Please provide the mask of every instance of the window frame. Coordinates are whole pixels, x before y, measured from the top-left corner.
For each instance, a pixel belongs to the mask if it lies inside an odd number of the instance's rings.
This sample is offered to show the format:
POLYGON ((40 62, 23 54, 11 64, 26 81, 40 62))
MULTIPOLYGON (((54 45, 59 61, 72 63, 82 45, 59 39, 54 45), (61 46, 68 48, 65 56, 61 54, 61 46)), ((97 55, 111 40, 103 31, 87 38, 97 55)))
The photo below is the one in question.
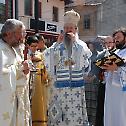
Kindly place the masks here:
POLYGON ((85 31, 86 30, 90 30, 91 28, 91 15, 89 14, 85 14, 84 17, 83 26, 85 31))
POLYGON ((52 21, 58 22, 59 20, 59 8, 54 6, 53 5, 52 17, 52 21))
POLYGON ((29 0, 24 0, 24 15, 28 16, 32 16, 33 14, 33 5, 32 0, 27 1, 29 0), (27 2, 30 2, 28 3, 27 4, 26 6, 26 1, 27 2))

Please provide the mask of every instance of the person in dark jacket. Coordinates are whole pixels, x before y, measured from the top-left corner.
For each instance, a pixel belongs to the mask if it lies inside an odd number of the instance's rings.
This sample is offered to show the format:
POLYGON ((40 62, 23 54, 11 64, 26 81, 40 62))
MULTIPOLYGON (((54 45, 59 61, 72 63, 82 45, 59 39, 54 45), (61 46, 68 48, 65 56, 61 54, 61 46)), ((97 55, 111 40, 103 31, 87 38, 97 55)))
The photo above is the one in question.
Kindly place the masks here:
MULTIPOLYGON (((96 71, 95 70, 95 75, 98 76, 100 81, 99 80, 98 90, 97 103, 96 118, 96 126, 103 126, 104 124, 103 125, 104 121, 104 106, 105 90, 105 85, 104 74, 104 70, 100 68, 97 68, 100 70, 96 71)), ((115 53, 113 52, 117 49, 116 48, 115 44, 113 38, 114 37, 108 36, 104 39, 104 43, 105 49, 98 55, 97 59, 100 59, 113 53, 115 53)), ((97 67, 96 65, 95 67, 97 67)))

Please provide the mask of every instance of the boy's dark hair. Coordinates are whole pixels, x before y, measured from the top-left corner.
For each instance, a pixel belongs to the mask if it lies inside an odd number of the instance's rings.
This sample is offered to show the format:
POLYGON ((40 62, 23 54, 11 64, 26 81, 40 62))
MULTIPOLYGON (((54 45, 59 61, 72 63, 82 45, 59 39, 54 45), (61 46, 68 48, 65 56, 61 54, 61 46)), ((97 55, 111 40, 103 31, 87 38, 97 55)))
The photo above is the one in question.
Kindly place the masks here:
POLYGON ((41 40, 45 42, 44 37, 38 33, 35 34, 35 35, 39 41, 41 40))
POLYGON ((26 42, 29 46, 33 43, 38 43, 39 40, 38 40, 36 36, 28 36, 26 40, 26 42))

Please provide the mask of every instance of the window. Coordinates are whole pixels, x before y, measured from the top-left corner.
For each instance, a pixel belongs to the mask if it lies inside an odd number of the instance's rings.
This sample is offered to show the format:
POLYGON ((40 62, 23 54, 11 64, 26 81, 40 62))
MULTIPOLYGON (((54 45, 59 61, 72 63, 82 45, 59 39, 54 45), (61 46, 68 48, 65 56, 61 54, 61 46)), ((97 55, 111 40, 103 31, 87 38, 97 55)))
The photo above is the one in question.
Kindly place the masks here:
POLYGON ((1 3, 0 4, 0 23, 4 23, 6 18, 4 17, 6 17, 5 14, 5 4, 1 3))
POLYGON ((45 31, 45 21, 38 21, 38 25, 37 27, 36 24, 36 20, 34 19, 30 19, 30 29, 37 29, 38 26, 39 31, 40 30, 45 31))
POLYGON ((91 25, 91 20, 90 17, 91 19, 90 15, 84 15, 84 29, 90 29, 91 25))
POLYGON ((10 18, 14 18, 12 17, 13 13, 12 9, 13 1, 11 0, 5 0, 7 1, 3 0, 1 1, 0 2, 0 23, 4 23, 6 19, 10 18))
POLYGON ((13 6, 13 0, 8 0, 8 15, 7 13, 8 17, 8 18, 12 18, 13 16, 13 8, 12 10, 13 6))
POLYGON ((32 0, 24 0, 24 6, 25 10, 24 11, 25 15, 30 16, 32 16, 32 0))
POLYGON ((42 2, 38 1, 39 2, 36 2, 34 10, 34 15, 35 13, 37 17, 40 18, 41 18, 42 10, 41 6, 42 8, 42 2))
POLYGON ((53 7, 53 21, 58 22, 58 8, 57 7, 53 7))

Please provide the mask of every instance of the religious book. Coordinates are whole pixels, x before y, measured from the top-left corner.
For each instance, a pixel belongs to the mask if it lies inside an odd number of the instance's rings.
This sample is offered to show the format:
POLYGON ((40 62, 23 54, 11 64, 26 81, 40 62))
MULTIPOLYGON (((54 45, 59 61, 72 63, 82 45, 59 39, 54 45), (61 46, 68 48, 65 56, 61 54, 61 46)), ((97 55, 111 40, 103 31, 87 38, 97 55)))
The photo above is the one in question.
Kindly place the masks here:
POLYGON ((123 59, 116 54, 114 53, 113 53, 109 55, 97 60, 94 62, 96 66, 100 67, 106 65, 104 64, 109 64, 109 65, 113 64, 113 61, 116 65, 117 63, 117 66, 122 66, 124 63, 124 59, 123 59))

